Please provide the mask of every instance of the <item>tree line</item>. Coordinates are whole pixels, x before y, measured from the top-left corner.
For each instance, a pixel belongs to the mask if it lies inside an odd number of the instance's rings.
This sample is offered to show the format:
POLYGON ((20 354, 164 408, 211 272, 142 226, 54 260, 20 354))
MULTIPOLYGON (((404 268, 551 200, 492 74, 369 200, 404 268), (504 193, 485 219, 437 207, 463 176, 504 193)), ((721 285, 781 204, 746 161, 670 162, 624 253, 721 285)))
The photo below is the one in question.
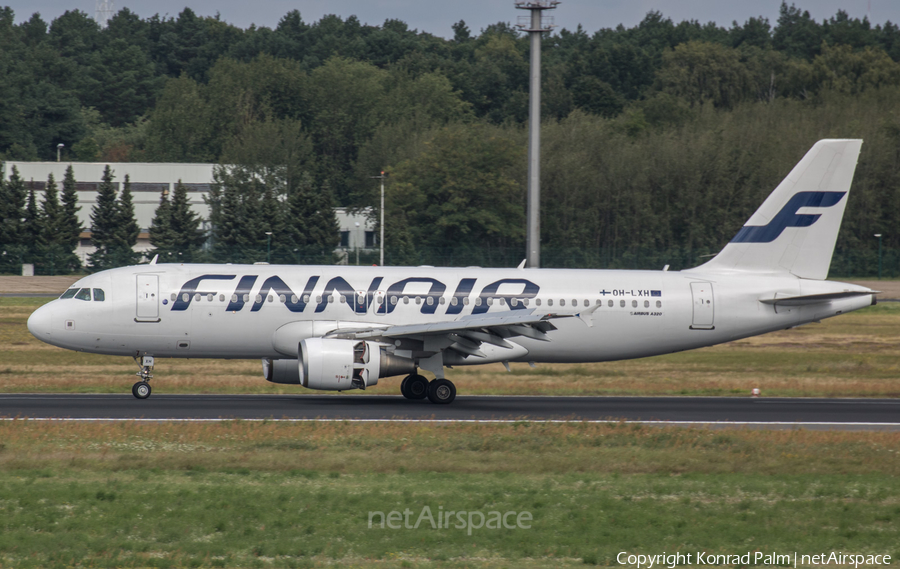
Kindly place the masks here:
MULTIPOLYGON (((365 207, 377 204, 376 173, 387 170, 386 253, 391 264, 518 264, 523 251, 528 58, 528 39, 509 24, 498 23, 473 34, 462 20, 453 26, 454 38, 444 39, 391 19, 376 27, 331 15, 307 24, 297 11, 288 12, 275 28, 241 28, 185 10, 175 18, 139 18, 125 8, 102 30, 83 12, 70 11, 48 24, 37 15, 17 26, 8 7, 0 16, 0 158, 49 159, 62 141, 67 158, 81 160, 218 162, 207 248, 210 260, 258 258, 265 232, 272 231, 276 257, 286 262, 312 256, 325 263, 337 235, 330 206, 365 207)), ((724 26, 694 21, 675 22, 651 11, 639 25, 588 32, 580 28, 546 35, 543 45, 543 257, 549 266, 649 267, 693 265, 725 244, 773 187, 818 138, 859 136, 866 139, 833 270, 859 274, 873 272, 873 233, 883 232, 885 248, 898 265, 897 171, 900 29, 891 22, 876 26, 841 12, 819 23, 802 10, 784 2, 774 26, 764 17, 724 26)), ((175 252, 164 229, 157 229, 160 250, 175 252)), ((178 249, 197 251, 200 237, 187 236, 178 249)))

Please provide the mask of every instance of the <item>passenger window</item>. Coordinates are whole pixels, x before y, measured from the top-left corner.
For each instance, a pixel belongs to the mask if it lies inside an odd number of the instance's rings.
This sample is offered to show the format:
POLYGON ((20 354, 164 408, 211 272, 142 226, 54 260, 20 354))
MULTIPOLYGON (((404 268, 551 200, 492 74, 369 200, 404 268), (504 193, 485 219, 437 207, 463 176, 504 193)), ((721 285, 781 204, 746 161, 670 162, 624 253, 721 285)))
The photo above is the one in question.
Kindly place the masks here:
POLYGON ((220 294, 219 296, 219 300, 220 302, 224 302, 225 298, 224 294, 220 294))
POLYGON ((440 305, 444 305, 445 303, 445 299, 444 297, 440 297, 439 299, 439 303, 440 305))
POLYGON ((632 307, 636 308, 638 305, 638 301, 634 300, 632 302, 632 307))
POLYGON ((529 306, 529 298, 528 300, 527 298, 523 300, 523 303, 526 307, 529 306))
POLYGON ((93 300, 96 301, 105 301, 105 294, 103 290, 98 288, 94 288, 93 291, 93 300))
POLYGON ((501 297, 499 300, 501 306, 505 306, 505 299, 501 297))
POLYGON ((310 301, 310 295, 307 294, 303 296, 303 300, 306 304, 307 303, 310 301))
POLYGON ((78 289, 76 288, 70 288, 72 289, 67 289, 60 297, 60 299, 68 299, 73 298, 78 291, 78 289))
POLYGON ((272 295, 268 295, 267 298, 267 302, 272 303, 273 301, 273 297, 272 295))
POLYGON ((243 294, 242 298, 244 303, 245 303, 249 302, 250 298, 249 294, 243 294))
POLYGON ((236 294, 232 294, 231 298, 231 302, 234 303, 235 303, 238 301, 238 297, 236 294))
POLYGON ((177 297, 176 293, 172 293, 171 296, 171 301, 175 302, 177 297))
POLYGON ((477 306, 481 306, 482 302, 482 301, 481 297, 477 297, 475 300, 475 305, 477 306))
POLYGON ((661 308, 661 301, 656 301, 656 306, 657 308, 661 308))
POLYGON ((340 295, 339 299, 341 304, 346 303, 346 296, 344 295, 340 295))
POLYGON ((553 301, 552 299, 548 299, 547 302, 547 306, 553 306, 553 301))
POLYGON ((420 305, 422 301, 421 297, 417 296, 415 298, 415 303, 416 305, 420 305))
POLYGON ((262 302, 262 298, 260 294, 257 294, 255 297, 255 303, 260 303, 262 302))
POLYGON ((405 304, 409 304, 409 297, 407 296, 403 296, 403 303, 405 304))
POLYGON ((536 306, 541 306, 541 299, 536 299, 535 302, 536 306))
POLYGON ((213 293, 209 293, 207 296, 207 300, 208 302, 212 302, 214 299, 214 295, 213 293))
POLYGON ((75 296, 76 299, 87 301, 91 301, 91 290, 88 288, 82 288, 78 290, 75 296))
POLYGON ((608 302, 608 306, 611 307, 615 306, 614 305, 614 301, 610 299, 608 302))
POLYGON ((487 300, 487 304, 488 306, 492 306, 493 304, 493 299, 492 297, 488 297, 487 300))
POLYGON ((200 301, 201 299, 201 295, 198 293, 196 293, 194 297, 195 302, 196 301, 200 301))
POLYGON ((589 307, 590 305, 590 303, 588 299, 585 299, 584 301, 584 305, 585 307, 589 307))
POLYGON ((623 307, 623 309, 626 305, 626 303, 624 299, 622 300, 620 300, 620 307, 623 307))
POLYGON ((644 303, 644 307, 646 308, 649 308, 650 304, 648 300, 647 302, 645 299, 644 303))
POLYGON ((426 304, 429 305, 429 306, 434 304, 434 298, 430 296, 426 297, 426 304))
POLYGON ((458 304, 458 300, 457 297, 452 297, 450 301, 450 303, 452 306, 456 306, 458 304))
POLYGON ((463 304, 465 305, 469 305, 470 302, 468 297, 464 297, 463 300, 463 304))
POLYGON ((516 298, 512 298, 511 300, 510 298, 510 304, 512 307, 516 307, 518 305, 518 301, 516 298))
POLYGON ((390 300, 390 302, 392 305, 396 305, 398 300, 397 296, 392 296, 390 300))
POLYGON ((565 299, 560 299, 559 305, 561 306, 565 306, 566 304, 566 303, 565 299))

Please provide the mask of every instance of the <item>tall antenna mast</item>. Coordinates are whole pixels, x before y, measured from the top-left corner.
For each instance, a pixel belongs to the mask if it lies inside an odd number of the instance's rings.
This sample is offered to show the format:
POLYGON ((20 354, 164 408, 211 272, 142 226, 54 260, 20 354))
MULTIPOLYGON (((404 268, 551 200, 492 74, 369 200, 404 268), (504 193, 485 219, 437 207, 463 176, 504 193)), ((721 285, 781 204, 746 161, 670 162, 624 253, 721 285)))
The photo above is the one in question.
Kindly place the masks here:
POLYGON ((113 17, 115 8, 114 5, 114 0, 96 0, 95 9, 95 20, 101 28, 106 28, 109 20, 113 17))
POLYGON ((540 268, 540 138, 541 116, 541 35, 555 27, 552 16, 543 16, 543 11, 555 9, 560 0, 515 0, 516 9, 530 10, 530 15, 519 17, 517 27, 530 34, 529 128, 528 167, 527 197, 526 258, 528 268, 540 268))

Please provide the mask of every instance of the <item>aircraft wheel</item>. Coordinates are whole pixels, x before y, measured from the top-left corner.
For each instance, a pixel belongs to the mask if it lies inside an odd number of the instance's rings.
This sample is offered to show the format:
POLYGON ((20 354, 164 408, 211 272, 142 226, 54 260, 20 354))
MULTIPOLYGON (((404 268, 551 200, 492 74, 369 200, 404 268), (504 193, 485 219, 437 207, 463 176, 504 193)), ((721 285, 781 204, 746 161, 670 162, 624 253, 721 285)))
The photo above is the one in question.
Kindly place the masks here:
POLYGON ((419 400, 423 399, 427 396, 429 384, 428 380, 423 376, 416 374, 411 374, 404 379, 401 385, 401 391, 406 399, 419 400))
POLYGON ((146 399, 150 396, 151 392, 151 388, 149 383, 142 381, 133 384, 132 392, 135 398, 140 399, 146 399))
POLYGON ((407 376, 401 381, 400 390, 402 395, 406 398, 410 398, 408 394, 407 385, 408 385, 408 381, 411 376, 407 376))
POLYGON ((432 403, 439 404, 448 404, 454 401, 456 394, 456 389, 453 383, 446 379, 437 379, 429 383, 427 393, 427 397, 432 403))

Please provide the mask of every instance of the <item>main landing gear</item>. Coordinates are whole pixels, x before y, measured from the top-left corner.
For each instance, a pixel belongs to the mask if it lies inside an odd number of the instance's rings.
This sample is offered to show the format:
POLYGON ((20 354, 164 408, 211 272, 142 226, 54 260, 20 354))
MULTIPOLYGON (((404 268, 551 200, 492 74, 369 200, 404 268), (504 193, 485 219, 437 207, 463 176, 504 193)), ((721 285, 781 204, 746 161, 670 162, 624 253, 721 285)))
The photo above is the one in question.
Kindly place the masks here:
POLYGON ((142 379, 133 385, 132 393, 136 399, 147 399, 151 394, 152 390, 148 381, 153 377, 151 372, 154 364, 154 360, 153 356, 142 356, 139 361, 139 356, 135 356, 134 359, 139 366, 141 370, 135 374, 142 379))
POLYGON ((433 403, 438 404, 449 404, 456 398, 456 388, 452 382, 446 379, 436 379, 430 382, 424 377, 415 373, 404 378, 400 386, 401 392, 406 399, 419 400, 427 398, 433 403))

